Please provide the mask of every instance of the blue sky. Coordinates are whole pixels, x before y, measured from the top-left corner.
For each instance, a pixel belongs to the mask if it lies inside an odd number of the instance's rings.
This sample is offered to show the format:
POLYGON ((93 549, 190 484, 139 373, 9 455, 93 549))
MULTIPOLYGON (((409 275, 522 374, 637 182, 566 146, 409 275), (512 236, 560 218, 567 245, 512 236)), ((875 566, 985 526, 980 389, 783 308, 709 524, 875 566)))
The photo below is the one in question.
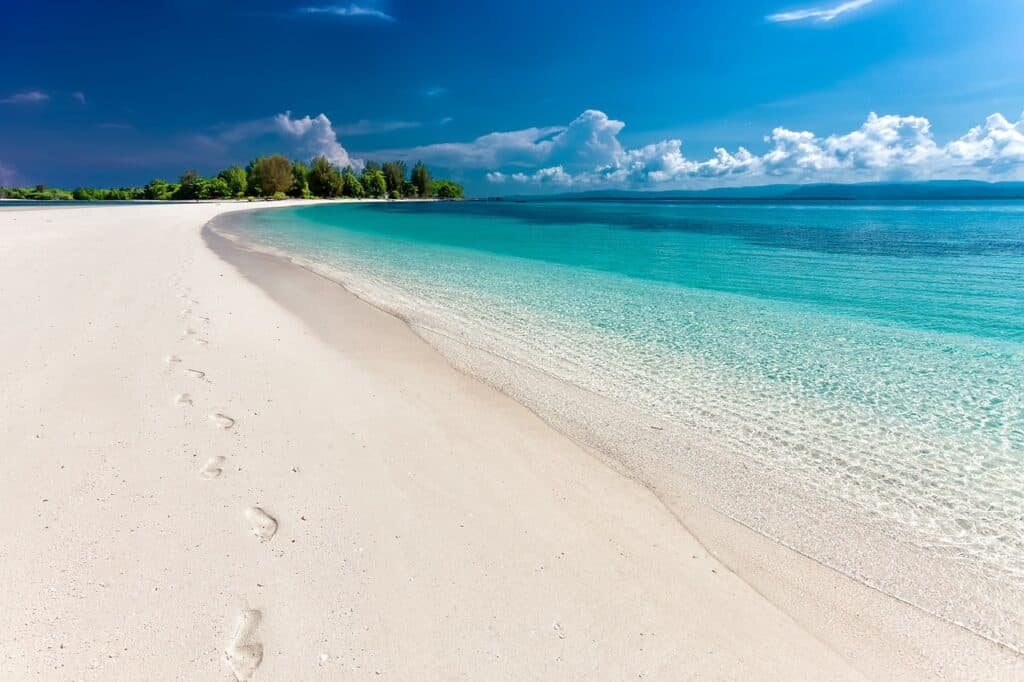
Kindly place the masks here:
POLYGON ((186 167, 206 173, 275 150, 303 159, 321 151, 341 163, 391 157, 419 159, 462 181, 475 195, 621 187, 656 189, 784 182, 971 177, 996 180, 1024 178, 1024 3, 990 0, 719 0, 713 2, 406 2, 390 0, 221 3, 192 1, 133 3, 112 1, 103 3, 18 3, 6 8, 0 37, 0 184, 101 185, 140 184, 154 177, 175 178, 186 167))

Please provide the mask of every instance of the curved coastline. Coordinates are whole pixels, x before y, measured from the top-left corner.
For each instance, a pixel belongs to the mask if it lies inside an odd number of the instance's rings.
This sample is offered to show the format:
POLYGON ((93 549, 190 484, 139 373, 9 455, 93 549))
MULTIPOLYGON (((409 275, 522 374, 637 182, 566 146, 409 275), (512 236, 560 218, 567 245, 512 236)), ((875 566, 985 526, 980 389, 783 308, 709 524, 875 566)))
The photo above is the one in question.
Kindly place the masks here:
MULTIPOLYGON (((844 513, 840 507, 818 508, 779 489, 778 478, 764 478, 740 463, 730 463, 674 430, 671 424, 640 414, 536 369, 522 365, 412 317, 352 285, 352 275, 246 240, 231 226, 248 211, 214 218, 202 231, 206 242, 217 254, 275 297, 259 267, 246 259, 252 251, 286 262, 289 267, 324 278, 374 307, 398 318, 446 359, 451 366, 509 395, 621 474, 638 481, 656 495, 679 521, 751 586, 869 674, 885 669, 958 671, 965 677, 977 672, 979 665, 1000 675, 1012 670, 1024 672, 1022 660, 1008 644, 990 640, 982 624, 934 614, 866 576, 855 576, 840 565, 821 562, 810 554, 735 517, 714 501, 741 494, 752 487, 779 491, 770 514, 810 520, 827 517, 832 528, 845 527, 850 536, 872 544, 879 553, 902 559, 892 564, 894 580, 908 570, 936 578, 940 594, 942 576, 932 564, 907 562, 907 553, 887 538, 867 536, 854 514, 844 513), (676 452, 683 442, 690 468, 680 470, 679 459, 650 454, 676 452)), ((306 319, 315 330, 317 321, 306 319)))

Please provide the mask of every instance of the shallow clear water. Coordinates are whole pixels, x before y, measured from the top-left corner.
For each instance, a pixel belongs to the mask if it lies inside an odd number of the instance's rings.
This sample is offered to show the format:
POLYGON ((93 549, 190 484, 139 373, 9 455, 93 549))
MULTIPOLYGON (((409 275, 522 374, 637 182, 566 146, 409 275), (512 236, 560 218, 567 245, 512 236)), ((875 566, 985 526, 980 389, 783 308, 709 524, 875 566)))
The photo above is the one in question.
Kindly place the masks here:
POLYGON ((843 507, 845 524, 865 528, 863 538, 834 542, 838 527, 767 521, 759 515, 758 491, 715 505, 739 520, 864 581, 1020 649, 1024 560, 1024 202, 839 203, 469 202, 460 203, 328 205, 255 212, 235 219, 242 236, 334 272, 348 287, 416 323, 661 420, 684 437, 784 485, 812 519, 815 510, 843 507), (899 559, 873 556, 868 538, 888 538, 917 565, 934 560, 935 581, 898 574, 899 559))

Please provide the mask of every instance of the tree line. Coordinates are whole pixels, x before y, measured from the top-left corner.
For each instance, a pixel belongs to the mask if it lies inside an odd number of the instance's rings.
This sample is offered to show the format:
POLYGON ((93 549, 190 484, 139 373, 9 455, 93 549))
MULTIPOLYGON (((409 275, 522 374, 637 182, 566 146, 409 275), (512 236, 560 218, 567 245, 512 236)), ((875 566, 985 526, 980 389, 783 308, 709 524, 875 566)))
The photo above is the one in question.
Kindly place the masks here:
POLYGON ((132 187, 101 189, 82 187, 71 190, 49 188, 39 185, 33 188, 0 188, 0 198, 43 200, 163 200, 326 198, 388 198, 393 199, 416 198, 463 199, 463 189, 460 184, 444 179, 434 180, 428 168, 421 162, 417 162, 408 174, 405 161, 367 162, 358 175, 351 166, 340 169, 322 155, 313 158, 310 163, 290 160, 281 154, 254 158, 246 168, 231 166, 210 177, 201 176, 193 170, 186 170, 175 184, 158 178, 141 187, 132 187))

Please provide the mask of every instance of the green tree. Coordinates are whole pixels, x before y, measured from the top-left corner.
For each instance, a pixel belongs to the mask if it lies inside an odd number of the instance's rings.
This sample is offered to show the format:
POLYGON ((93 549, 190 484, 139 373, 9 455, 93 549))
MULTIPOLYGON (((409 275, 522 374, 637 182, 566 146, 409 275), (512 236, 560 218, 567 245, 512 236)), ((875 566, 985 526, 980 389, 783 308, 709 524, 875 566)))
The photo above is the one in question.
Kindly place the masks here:
POLYGON ((251 162, 248 171, 248 185, 249 191, 254 191, 260 196, 273 196, 274 194, 286 192, 293 185, 292 164, 286 157, 280 154, 258 158, 251 162))
POLYGON ((360 180, 366 195, 370 197, 385 197, 387 194, 387 183, 384 175, 382 171, 377 169, 368 170, 364 169, 360 180))
POLYGON ((201 198, 203 179, 197 174, 195 170, 186 170, 180 177, 178 190, 174 194, 173 198, 183 200, 193 200, 201 198))
POLYGON ((341 174, 335 166, 323 155, 319 155, 312 160, 308 179, 309 189, 313 195, 325 198, 334 198, 342 195, 343 183, 341 174))
POLYGON ((230 196, 237 197, 244 197, 247 191, 248 185, 246 171, 237 165, 235 165, 221 171, 217 177, 223 180, 227 185, 230 191, 230 196))
POLYGON ((418 161, 414 166, 411 173, 411 183, 415 186, 417 196, 426 197, 431 194, 432 184, 431 175, 428 168, 422 162, 418 161))
POLYGON ((432 194, 438 198, 443 199, 458 199, 463 198, 463 186, 448 180, 438 180, 433 183, 432 188, 432 194))
POLYGON ((98 198, 103 200, 114 201, 127 200, 130 196, 130 192, 122 188, 110 188, 105 190, 100 190, 98 198))
POLYGON ((288 195, 295 198, 308 198, 310 195, 308 180, 310 168, 304 163, 299 161, 292 162, 292 183, 288 191, 288 195))
POLYGON ((355 174, 351 167, 347 167, 342 174, 342 197, 361 198, 365 196, 365 190, 359 179, 355 174))
POLYGON ((217 199, 230 198, 236 195, 228 183, 224 178, 218 176, 205 181, 201 198, 212 199, 217 199))
POLYGON ((388 193, 400 192, 405 179, 406 167, 404 161, 389 161, 384 163, 381 169, 384 174, 387 186, 388 193))
POLYGON ((154 179, 142 188, 144 198, 151 200, 166 200, 170 199, 178 187, 160 179, 154 179))
POLYGON ((98 190, 93 188, 86 188, 80 187, 73 190, 72 195, 75 200, 84 201, 89 201, 96 200, 102 197, 102 190, 98 190))

